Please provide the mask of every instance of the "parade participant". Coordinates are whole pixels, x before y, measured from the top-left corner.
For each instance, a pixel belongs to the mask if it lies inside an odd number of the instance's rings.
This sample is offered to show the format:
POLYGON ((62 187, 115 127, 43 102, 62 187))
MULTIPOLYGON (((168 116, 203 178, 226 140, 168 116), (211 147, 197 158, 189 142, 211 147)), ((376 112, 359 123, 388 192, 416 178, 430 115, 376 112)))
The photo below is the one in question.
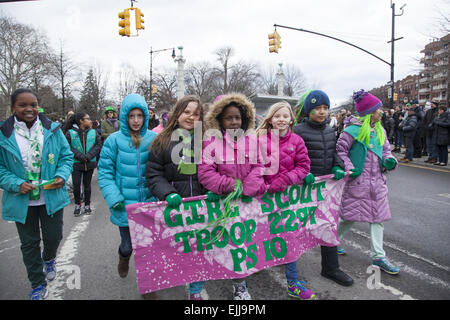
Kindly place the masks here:
POLYGON ((74 157, 72 177, 74 200, 75 204, 74 215, 78 217, 81 213, 81 183, 83 183, 84 213, 89 215, 92 211, 90 206, 91 194, 91 181, 94 170, 97 166, 97 157, 100 153, 102 145, 101 138, 94 129, 91 128, 92 123, 88 114, 86 113, 76 113, 73 119, 74 124, 70 130, 66 133, 66 137, 71 147, 74 157))
MULTIPOLYGON (((283 192, 288 186, 296 184, 302 184, 310 169, 310 162, 305 144, 302 138, 292 132, 295 117, 289 103, 284 101, 274 104, 270 107, 265 118, 260 126, 258 127, 257 132, 260 144, 266 144, 268 152, 272 155, 271 160, 276 161, 278 170, 272 174, 264 175, 265 182, 269 187, 269 193, 283 192), (277 135, 278 145, 278 153, 271 148, 271 140, 273 135, 277 135)), ((288 293, 291 297, 307 300, 314 298, 315 294, 307 288, 303 286, 304 282, 298 280, 297 260, 289 263, 285 264, 285 272, 287 281, 288 293)), ((270 167, 270 162, 265 167, 270 167)))
POLYGON ((371 253, 372 265, 380 267, 384 271, 390 274, 397 274, 401 270, 389 262, 383 249, 383 222, 391 219, 386 179, 384 172, 388 170, 393 170, 397 165, 397 161, 392 155, 385 131, 381 125, 381 113, 379 109, 382 105, 381 101, 373 95, 361 90, 353 94, 356 110, 360 118, 350 118, 348 125, 344 130, 337 143, 337 153, 344 161, 346 170, 352 172, 344 188, 341 205, 341 221, 338 227, 338 235, 341 241, 344 235, 352 226, 356 222, 369 222, 371 233, 371 253))
MULTIPOLYGON (((262 173, 263 166, 257 163, 253 164, 244 156, 249 154, 249 148, 256 148, 257 143, 249 136, 245 134, 247 130, 253 129, 255 125, 255 108, 253 103, 240 93, 230 93, 223 96, 215 101, 211 107, 206 117, 206 125, 209 130, 215 129, 217 134, 209 140, 204 142, 202 164, 198 164, 198 177, 201 184, 210 191, 207 196, 212 201, 217 201, 221 195, 227 195, 238 191, 242 191, 243 198, 261 195, 267 190, 262 173), (206 149, 211 150, 224 150, 223 159, 213 151, 209 155, 206 149), (245 150, 237 147, 245 143, 245 150)), ((251 300, 245 279, 233 279, 234 300, 251 300)))
POLYGON ((108 137, 108 136, 115 132, 119 130, 120 126, 120 121, 118 121, 117 117, 115 117, 116 112, 114 108, 112 106, 108 106, 105 110, 105 117, 106 117, 101 123, 101 136, 104 142, 108 137))
POLYGON ((434 163, 434 165, 446 166, 448 162, 448 146, 450 138, 450 115, 448 111, 446 106, 443 105, 438 107, 438 117, 433 120, 433 127, 435 132, 433 136, 435 140, 433 141, 436 145, 438 156, 438 162, 434 163))
POLYGON ((61 125, 51 121, 43 114, 38 114, 39 99, 36 93, 29 89, 18 89, 11 95, 11 110, 13 115, 2 123, 0 127, 0 186, 3 190, 2 199, 2 216, 4 220, 15 221, 20 241, 23 259, 32 289, 30 296, 31 300, 39 300, 44 299, 48 296, 47 282, 56 279, 56 254, 63 235, 63 208, 70 203, 65 184, 72 170, 73 155, 61 129, 61 125), (43 252, 40 247, 42 229, 43 252))
MULTIPOLYGON (((316 176, 334 174, 334 179, 337 180, 344 178, 344 164, 341 158, 337 155, 336 148, 336 137, 334 129, 329 126, 326 122, 329 110, 330 102, 328 95, 324 92, 320 90, 313 90, 304 99, 303 108, 299 114, 299 117, 304 119, 298 125, 293 128, 293 131, 302 138, 305 143, 310 161, 310 173, 305 180, 306 183, 313 183, 316 176)), ((321 275, 343 286, 349 286, 353 284, 353 279, 341 270, 339 266, 337 247, 333 247, 321 246, 321 275)))
POLYGON ((98 166, 98 183, 103 196, 110 210, 111 215, 110 219, 113 224, 119 227, 121 241, 118 252, 119 257, 118 270, 119 276, 123 278, 127 276, 129 268, 129 262, 132 252, 131 238, 125 206, 131 204, 139 202, 152 202, 157 200, 150 192, 145 182, 145 168, 148 158, 148 149, 156 134, 147 129, 148 121, 148 108, 144 98, 136 94, 129 94, 123 100, 119 118, 120 122, 120 130, 110 135, 104 142, 98 166))
MULTIPOLYGON (((146 174, 147 184, 151 193, 161 201, 167 201, 169 207, 179 208, 182 198, 203 195, 206 191, 198 181, 197 172, 197 165, 194 160, 194 143, 193 139, 195 122, 199 120, 201 137, 203 136, 203 111, 201 102, 198 97, 190 95, 182 98, 175 105, 171 118, 162 132, 158 134, 151 146, 148 160, 146 168, 146 174), (181 141, 183 148, 179 150, 178 159, 172 159, 172 151, 181 141), (176 133, 179 139, 173 141, 172 136, 176 133)), ((200 282, 191 283, 188 288, 190 300, 202 300, 201 293, 204 284, 204 280, 200 282)))

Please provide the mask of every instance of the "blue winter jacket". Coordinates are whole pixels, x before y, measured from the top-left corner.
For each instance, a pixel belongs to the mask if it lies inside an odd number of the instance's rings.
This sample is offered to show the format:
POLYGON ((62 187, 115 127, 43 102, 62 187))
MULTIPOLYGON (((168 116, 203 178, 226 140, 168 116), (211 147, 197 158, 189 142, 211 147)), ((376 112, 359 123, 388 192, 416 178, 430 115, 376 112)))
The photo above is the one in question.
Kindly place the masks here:
POLYGON ((113 224, 123 227, 128 225, 126 210, 115 210, 111 208, 118 202, 123 202, 127 205, 139 202, 152 202, 157 200, 150 192, 146 185, 145 172, 145 168, 148 157, 149 147, 156 135, 156 134, 148 129, 149 116, 147 104, 142 96, 135 94, 130 94, 123 99, 119 116, 120 126, 120 130, 110 135, 105 141, 100 156, 100 160, 98 164, 98 182, 103 196, 107 204, 110 209, 111 215, 110 219, 113 224), (131 110, 139 107, 143 112, 145 116, 144 123, 140 131, 141 139, 140 146, 136 149, 133 145, 129 131, 128 120, 128 115, 131 110))
MULTIPOLYGON (((2 201, 2 216, 4 220, 14 221, 25 224, 28 208, 29 194, 19 194, 20 186, 23 182, 28 182, 25 178, 25 171, 19 147, 16 141, 14 131, 14 116, 12 116, 1 124, 0 129, 0 186, 3 190, 2 201)), ((41 176, 41 180, 50 180, 56 177, 60 177, 67 181, 72 171, 73 161, 73 154, 67 141, 61 129, 61 125, 51 121, 42 114, 38 114, 44 129, 44 140, 42 153, 41 176)), ((47 214, 52 215, 69 204, 70 201, 65 184, 61 189, 43 190, 47 214)))

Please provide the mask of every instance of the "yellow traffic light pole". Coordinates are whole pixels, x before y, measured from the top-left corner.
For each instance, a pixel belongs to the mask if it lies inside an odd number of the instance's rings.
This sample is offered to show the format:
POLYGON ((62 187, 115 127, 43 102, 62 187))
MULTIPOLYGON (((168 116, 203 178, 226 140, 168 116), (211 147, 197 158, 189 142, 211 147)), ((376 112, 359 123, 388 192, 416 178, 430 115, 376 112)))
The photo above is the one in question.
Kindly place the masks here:
POLYGON ((145 28, 143 24, 144 22, 144 18, 143 20, 144 15, 140 9, 136 8, 133 7, 133 1, 135 1, 136 0, 131 0, 131 7, 126 9, 118 14, 119 18, 121 19, 118 24, 121 28, 119 31, 119 35, 124 36, 130 37, 131 36, 138 36, 138 31, 140 30, 144 30, 145 28), (135 35, 131 35, 130 24, 130 10, 134 11, 135 15, 135 23, 136 33, 135 35))

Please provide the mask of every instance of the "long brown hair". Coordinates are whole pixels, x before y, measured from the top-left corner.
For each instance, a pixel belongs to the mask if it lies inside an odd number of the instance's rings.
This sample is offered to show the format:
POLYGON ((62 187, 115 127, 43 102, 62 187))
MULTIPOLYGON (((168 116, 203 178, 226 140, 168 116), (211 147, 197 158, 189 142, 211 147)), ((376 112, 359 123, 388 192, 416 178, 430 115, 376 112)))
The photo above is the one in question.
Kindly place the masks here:
POLYGON ((196 102, 198 106, 200 113, 200 120, 202 124, 202 137, 205 130, 205 125, 203 119, 203 107, 199 97, 192 95, 188 95, 178 100, 175 105, 169 117, 168 122, 166 126, 155 138, 153 142, 150 147, 150 151, 156 153, 154 154, 159 154, 166 148, 170 145, 172 133, 178 128, 178 119, 187 106, 191 102, 196 102))

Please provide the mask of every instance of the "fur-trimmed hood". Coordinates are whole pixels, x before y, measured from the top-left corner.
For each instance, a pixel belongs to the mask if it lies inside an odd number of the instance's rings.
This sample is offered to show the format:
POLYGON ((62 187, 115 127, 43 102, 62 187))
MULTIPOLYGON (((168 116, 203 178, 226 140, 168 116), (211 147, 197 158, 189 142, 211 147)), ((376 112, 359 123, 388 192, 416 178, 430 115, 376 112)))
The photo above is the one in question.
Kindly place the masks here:
POLYGON ((206 116, 205 119, 208 129, 216 129, 220 130, 220 124, 217 118, 227 105, 234 102, 242 107, 248 119, 248 126, 247 130, 255 128, 255 122, 256 116, 255 107, 253 103, 244 95, 240 93, 230 93, 222 96, 219 100, 214 102, 206 116))

